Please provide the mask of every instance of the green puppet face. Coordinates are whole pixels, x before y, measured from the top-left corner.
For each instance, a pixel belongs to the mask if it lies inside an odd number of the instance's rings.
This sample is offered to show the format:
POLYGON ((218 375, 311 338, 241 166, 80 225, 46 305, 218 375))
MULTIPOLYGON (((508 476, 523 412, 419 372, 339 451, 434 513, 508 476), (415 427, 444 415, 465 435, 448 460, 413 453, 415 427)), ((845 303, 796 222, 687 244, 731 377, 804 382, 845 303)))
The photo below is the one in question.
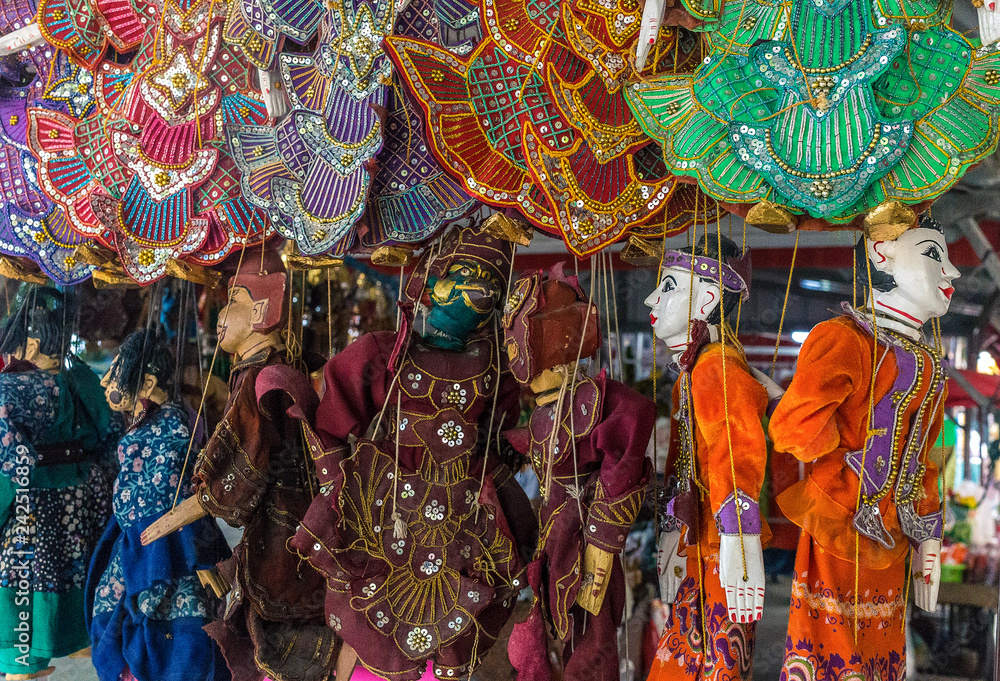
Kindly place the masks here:
POLYGON ((424 303, 429 309, 422 323, 418 323, 416 327, 428 344, 447 350, 459 350, 464 347, 470 334, 488 322, 495 308, 500 295, 500 287, 492 272, 473 261, 458 261, 452 264, 444 278, 429 278, 424 303))

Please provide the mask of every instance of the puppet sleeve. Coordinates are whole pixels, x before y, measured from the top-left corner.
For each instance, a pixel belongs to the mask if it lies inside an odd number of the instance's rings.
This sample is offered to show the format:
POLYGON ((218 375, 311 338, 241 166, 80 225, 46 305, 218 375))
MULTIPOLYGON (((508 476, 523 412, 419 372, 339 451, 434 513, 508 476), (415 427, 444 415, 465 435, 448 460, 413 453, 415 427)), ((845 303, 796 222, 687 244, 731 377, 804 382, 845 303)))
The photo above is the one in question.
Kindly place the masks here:
POLYGON ((738 534, 759 535, 763 530, 758 502, 766 470, 767 452, 762 420, 768 403, 766 390, 749 372, 742 358, 732 349, 714 345, 703 351, 692 373, 692 401, 696 427, 699 433, 698 476, 707 483, 710 505, 720 534, 738 534), (726 353, 724 367, 722 352, 726 353))
POLYGON ((350 454, 350 437, 361 438, 377 417, 385 402, 390 381, 389 360, 398 335, 394 332, 377 332, 365 335, 329 360, 324 367, 324 391, 317 410, 315 431, 322 444, 312 453, 316 464, 317 476, 321 484, 327 484, 337 477, 340 461, 350 454))
POLYGON ((619 553, 622 549, 627 535, 638 514, 652 470, 646 451, 656 419, 655 405, 648 399, 616 381, 606 381, 602 420, 591 433, 593 453, 600 457, 598 482, 594 498, 589 508, 584 533, 587 542, 611 553, 619 553))
POLYGON ((810 333, 800 351, 796 372, 789 387, 771 416, 769 431, 775 450, 792 454, 800 461, 811 462, 832 452, 840 446, 841 440, 837 417, 837 409, 854 391, 868 388, 863 360, 871 355, 871 349, 863 343, 854 329, 837 320, 832 320, 816 326, 810 333))
POLYGON ((230 396, 229 407, 203 451, 194 472, 194 486, 201 505, 208 513, 224 520, 233 527, 246 526, 255 513, 263 498, 269 483, 270 456, 276 445, 278 434, 258 406, 255 385, 258 367, 243 369, 230 396))

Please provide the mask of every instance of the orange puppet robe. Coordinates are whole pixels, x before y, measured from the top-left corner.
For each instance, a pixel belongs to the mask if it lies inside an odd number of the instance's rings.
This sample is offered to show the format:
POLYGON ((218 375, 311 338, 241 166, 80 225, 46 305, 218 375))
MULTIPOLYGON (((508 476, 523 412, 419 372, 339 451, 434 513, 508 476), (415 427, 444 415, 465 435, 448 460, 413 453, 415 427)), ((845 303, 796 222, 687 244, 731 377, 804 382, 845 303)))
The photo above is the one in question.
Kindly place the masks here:
POLYGON ((801 348, 795 376, 771 418, 768 429, 776 450, 814 464, 809 475, 776 498, 785 515, 804 530, 797 550, 785 660, 780 681, 834 681, 856 674, 866 679, 893 681, 905 675, 905 643, 904 634, 906 559, 909 546, 918 542, 905 534, 895 493, 903 460, 903 447, 917 422, 912 455, 919 456, 920 465, 914 477, 916 496, 904 510, 929 519, 939 512, 938 468, 927 456, 941 426, 944 400, 943 374, 931 348, 905 341, 898 334, 884 334, 891 345, 879 342, 875 391, 876 404, 892 390, 899 374, 894 346, 902 343, 921 364, 914 370, 914 387, 901 399, 895 397, 895 427, 898 437, 890 461, 865 460, 866 465, 891 466, 885 495, 877 504, 886 537, 880 542, 855 530, 853 525, 859 497, 859 476, 846 460, 866 447, 870 411, 874 340, 867 319, 852 310, 850 314, 816 325, 801 348), (858 564, 858 637, 854 638, 855 558, 858 564))
POLYGON ((744 534, 762 534, 765 541, 770 534, 756 507, 765 475, 767 455, 762 419, 769 403, 766 391, 750 372, 742 353, 730 346, 725 347, 725 395, 723 389, 723 344, 713 342, 702 349, 691 372, 683 371, 674 386, 670 446, 666 471, 680 479, 681 485, 693 473, 690 494, 684 493, 673 502, 675 514, 686 526, 687 577, 681 584, 652 666, 648 681, 703 679, 722 681, 750 679, 756 625, 735 623, 729 620, 725 593, 719 580, 720 510, 734 501, 734 478, 742 500, 751 507, 741 517, 744 534), (686 423, 693 424, 694 456, 692 461, 691 440, 686 423), (726 430, 727 403, 732 458, 726 430), (683 410, 690 409, 690 420, 683 410))

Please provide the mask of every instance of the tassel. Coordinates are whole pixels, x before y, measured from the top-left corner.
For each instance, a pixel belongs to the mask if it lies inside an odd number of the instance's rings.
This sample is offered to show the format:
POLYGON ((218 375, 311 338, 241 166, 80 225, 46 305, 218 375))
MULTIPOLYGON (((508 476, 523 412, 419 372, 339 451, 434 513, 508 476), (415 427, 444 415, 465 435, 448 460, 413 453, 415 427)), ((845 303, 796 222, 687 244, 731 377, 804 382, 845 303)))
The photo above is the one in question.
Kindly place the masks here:
POLYGON ((393 525, 393 533, 395 539, 406 539, 408 534, 407 525, 397 510, 392 513, 393 525))

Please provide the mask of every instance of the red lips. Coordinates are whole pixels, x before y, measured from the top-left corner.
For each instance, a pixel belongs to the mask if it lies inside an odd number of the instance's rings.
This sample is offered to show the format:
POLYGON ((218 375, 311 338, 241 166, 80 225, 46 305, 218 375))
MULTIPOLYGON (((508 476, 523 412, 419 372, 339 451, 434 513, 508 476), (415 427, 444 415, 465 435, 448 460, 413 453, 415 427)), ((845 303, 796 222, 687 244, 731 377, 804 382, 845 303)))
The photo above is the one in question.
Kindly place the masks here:
POLYGON ((657 317, 656 317, 652 314, 650 314, 650 318, 651 324, 655 324, 657 321, 657 317))
POLYGON ((944 287, 939 287, 939 289, 946 297, 949 301, 952 297, 955 289, 952 287, 942 288, 944 287))

